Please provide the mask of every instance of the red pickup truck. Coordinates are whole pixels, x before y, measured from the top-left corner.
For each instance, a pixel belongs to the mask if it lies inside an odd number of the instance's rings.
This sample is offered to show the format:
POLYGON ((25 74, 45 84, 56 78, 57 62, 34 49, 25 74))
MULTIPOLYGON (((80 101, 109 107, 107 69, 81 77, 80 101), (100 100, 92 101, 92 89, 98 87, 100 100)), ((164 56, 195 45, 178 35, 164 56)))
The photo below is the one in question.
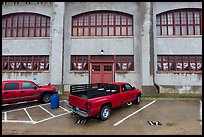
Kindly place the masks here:
POLYGON ((72 113, 77 114, 83 117, 85 117, 98 116, 102 121, 107 120, 110 116, 111 109, 115 108, 120 106, 131 102, 136 104, 140 104, 142 91, 136 88, 131 86, 129 83, 123 82, 116 82, 114 83, 99 83, 91 84, 71 85, 70 88, 70 94, 69 94, 67 107, 72 113))
POLYGON ((31 100, 37 100, 43 103, 47 103, 50 102, 50 98, 52 94, 57 94, 56 88, 47 84, 49 85, 45 85, 39 86, 33 82, 28 80, 5 80, 7 81, 2 81, 2 104, 5 104, 17 102, 21 102, 31 100))

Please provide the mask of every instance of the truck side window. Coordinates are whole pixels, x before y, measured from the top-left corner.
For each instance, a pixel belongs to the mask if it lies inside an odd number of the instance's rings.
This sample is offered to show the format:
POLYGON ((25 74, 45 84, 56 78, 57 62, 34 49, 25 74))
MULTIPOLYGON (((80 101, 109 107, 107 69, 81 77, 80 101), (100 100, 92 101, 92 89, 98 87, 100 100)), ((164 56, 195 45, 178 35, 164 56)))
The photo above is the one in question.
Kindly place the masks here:
POLYGON ((122 89, 123 93, 124 91, 128 91, 133 89, 131 85, 127 84, 123 84, 125 85, 122 85, 122 89))
POLYGON ((126 89, 125 85, 122 85, 122 90, 123 92, 127 90, 126 89))
POLYGON ((130 84, 125 84, 126 90, 132 90, 132 86, 128 85, 130 84))
POLYGON ((19 88, 19 83, 6 83, 4 87, 4 90, 18 90, 19 88))
POLYGON ((27 83, 22 83, 22 89, 35 89, 35 86, 31 83, 25 82, 27 83))

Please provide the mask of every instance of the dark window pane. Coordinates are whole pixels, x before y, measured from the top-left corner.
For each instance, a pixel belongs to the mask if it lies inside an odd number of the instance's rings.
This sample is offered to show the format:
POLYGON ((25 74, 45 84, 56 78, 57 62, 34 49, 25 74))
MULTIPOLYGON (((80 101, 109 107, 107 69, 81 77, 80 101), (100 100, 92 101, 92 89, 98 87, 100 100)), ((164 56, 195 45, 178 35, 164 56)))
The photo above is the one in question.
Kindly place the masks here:
POLYGON ((116 66, 116 70, 125 71, 133 71, 134 69, 134 56, 116 56, 116 61, 117 59, 116 66))
POLYGON ((4 87, 4 90, 18 90, 19 88, 19 84, 17 83, 6 83, 4 87))
POLYGON ((22 89, 35 89, 35 85, 34 85, 30 83, 22 83, 22 89))

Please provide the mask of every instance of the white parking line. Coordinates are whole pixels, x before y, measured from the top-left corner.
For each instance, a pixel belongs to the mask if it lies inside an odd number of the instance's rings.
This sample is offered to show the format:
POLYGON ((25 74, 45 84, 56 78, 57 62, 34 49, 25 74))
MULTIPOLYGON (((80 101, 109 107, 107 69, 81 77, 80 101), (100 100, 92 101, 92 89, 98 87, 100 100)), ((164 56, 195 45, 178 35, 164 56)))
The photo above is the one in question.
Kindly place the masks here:
POLYGON ((30 123, 35 124, 31 121, 21 121, 17 120, 19 121, 15 120, 6 120, 8 121, 2 120, 2 122, 9 123, 9 122, 18 123, 18 122, 21 123, 30 123))
POLYGON ((28 116, 31 122, 33 122, 33 120, 25 108, 24 109, 24 110, 28 116))
MULTIPOLYGON (((18 109, 7 111, 5 112, 10 112, 22 110, 25 108, 21 108, 19 109, 18 109)), ((24 107, 27 109, 28 108, 32 108, 40 106, 38 105, 34 105, 36 106, 24 107)), ((51 103, 44 103, 46 104, 41 104, 41 106, 43 106, 51 103)), ((61 102, 66 100, 60 100, 62 101, 58 101, 61 102)), ((2 113, 4 113, 3 111, 2 113)))
POLYGON ((63 113, 53 117, 49 117, 49 118, 38 121, 36 121, 32 124, 37 124, 51 119, 61 116, 68 114, 70 113, 68 112, 64 113, 63 113))
POLYGON ((4 115, 4 120, 7 121, 7 112, 5 112, 4 115))
POLYGON ((69 102, 66 100, 62 100, 67 103, 69 102))
POLYGON ((54 115, 50 112, 44 108, 40 105, 38 106, 48 113, 53 117, 55 117, 55 115, 54 115))
POLYGON ((149 106, 155 102, 157 100, 155 100, 150 103, 141 108, 133 113, 124 118, 118 122, 113 125, 116 126, 124 121, 133 115, 139 112, 145 108, 149 106))
MULTIPOLYGON (((54 115, 43 107, 41 106, 44 106, 50 103, 46 103, 46 104, 37 105, 23 108, 13 110, 2 112, 2 115, 4 112, 4 121, 2 118, 2 122, 13 122, 26 123, 30 123, 35 124, 46 121, 50 119, 65 115, 66 114, 70 113, 71 112, 61 106, 58 106, 65 111, 67 112, 58 115, 54 115), (26 109, 30 108, 34 108, 35 107, 39 107, 51 115, 53 117, 49 117, 49 118, 38 121, 33 121, 32 117, 30 115, 26 109), (29 118, 30 120, 31 121, 27 121, 13 120, 8 120, 7 118, 7 114, 8 112, 21 111, 19 110, 24 110, 29 118)), ((65 101, 63 102, 68 102, 65 100, 60 100, 62 101, 58 101, 60 102, 65 101)))
POLYGON ((35 102, 39 100, 33 100, 31 101, 26 101, 14 103, 8 104, 3 104, 2 106, 14 105, 15 103, 15 105, 18 104, 22 104, 26 103, 35 102))
POLYGON ((65 111, 69 112, 70 114, 70 111, 60 106, 59 107, 65 111))
POLYGON ((202 127, 202 101, 200 99, 200 124, 202 127))

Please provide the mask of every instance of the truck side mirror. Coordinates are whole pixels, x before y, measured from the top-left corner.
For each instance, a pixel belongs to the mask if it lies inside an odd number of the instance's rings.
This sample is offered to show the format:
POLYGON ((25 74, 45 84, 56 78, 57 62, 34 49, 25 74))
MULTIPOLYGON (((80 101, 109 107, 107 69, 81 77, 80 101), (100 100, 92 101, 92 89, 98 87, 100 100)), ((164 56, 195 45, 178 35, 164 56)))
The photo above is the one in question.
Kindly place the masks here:
POLYGON ((137 88, 133 87, 133 90, 137 88))
POLYGON ((35 87, 34 85, 33 89, 37 89, 36 85, 35 87))

